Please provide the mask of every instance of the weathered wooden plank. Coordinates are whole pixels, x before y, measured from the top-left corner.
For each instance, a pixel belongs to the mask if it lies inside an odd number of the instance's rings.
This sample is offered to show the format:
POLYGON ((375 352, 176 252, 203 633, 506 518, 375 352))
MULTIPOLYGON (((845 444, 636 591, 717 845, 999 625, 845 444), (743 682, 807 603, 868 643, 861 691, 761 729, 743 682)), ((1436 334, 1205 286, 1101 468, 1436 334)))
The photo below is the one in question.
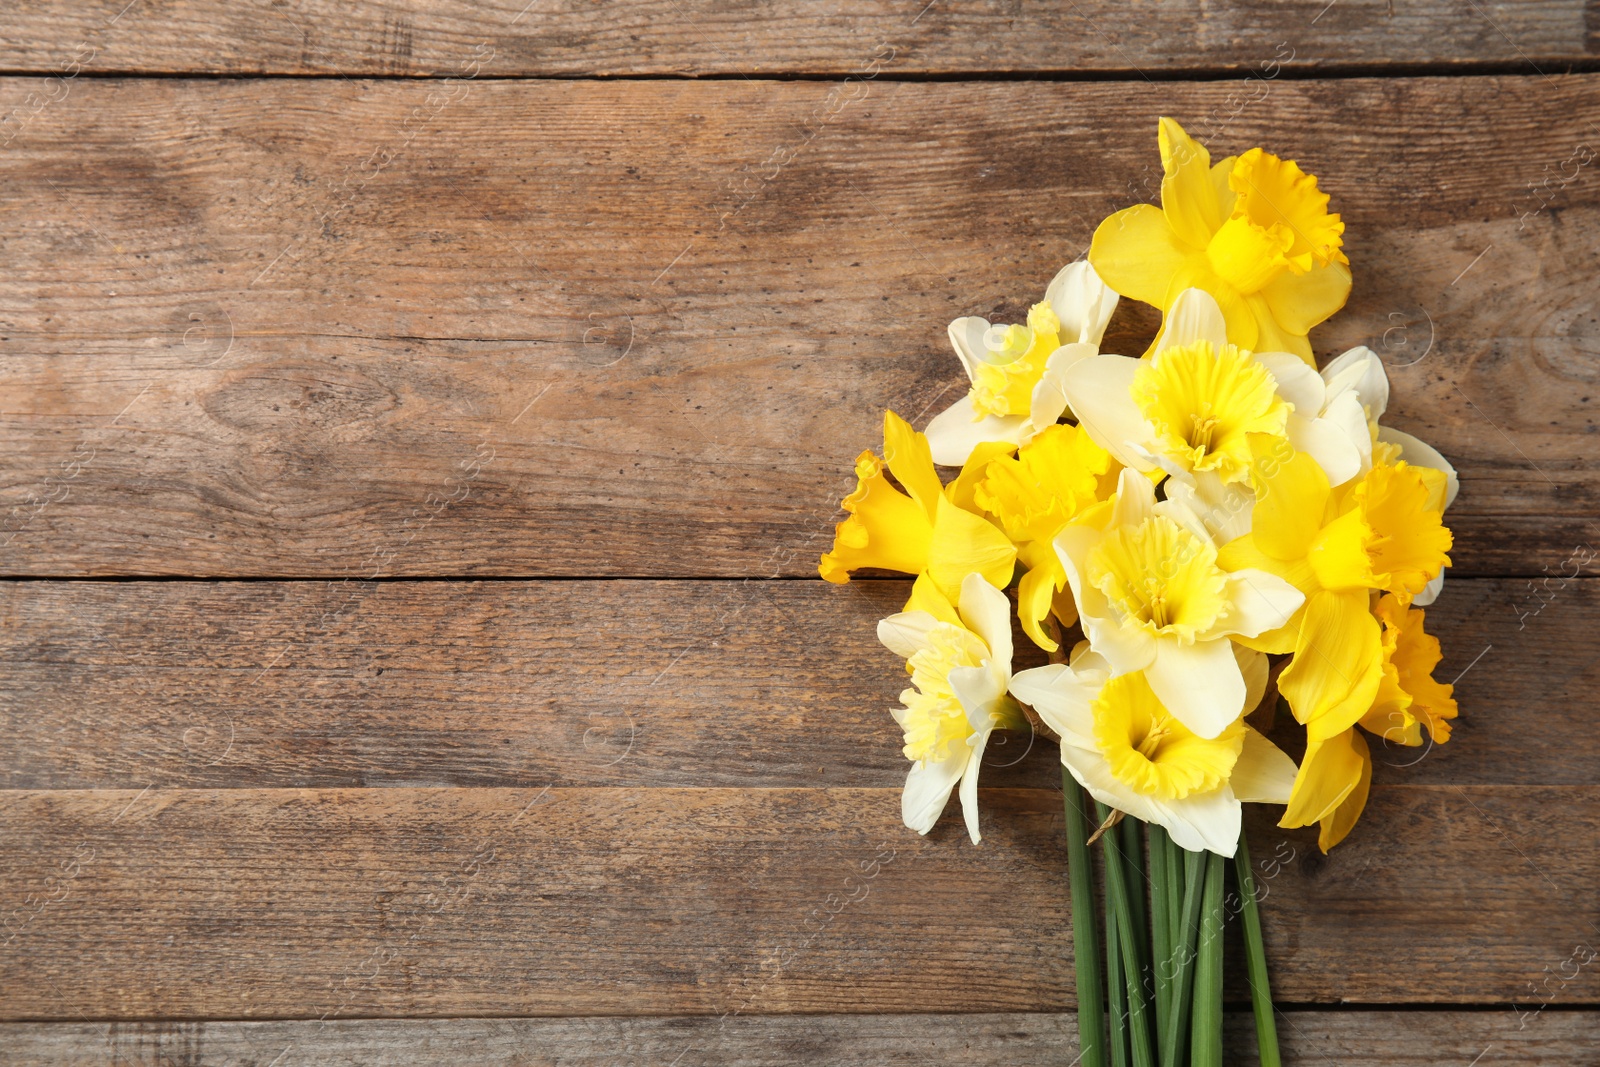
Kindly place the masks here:
MULTIPOLYGON (((922 839, 899 826, 898 789, 518 789, 15 791, 0 793, 0 838, 8 942, 0 950, 0 1016, 33 1020, 387 1016, 1052 1011, 1070 1007, 1070 943, 1058 791, 987 790, 984 845, 967 844, 957 815, 922 839)), ((1285 1002, 1498 1003, 1557 996, 1564 1005, 1600 1003, 1597 968, 1571 963, 1593 945, 1600 881, 1600 787, 1377 786, 1362 829, 1327 859, 1255 818, 1275 993, 1285 1002)))
MULTIPOLYGON (((107 1061, 128 1067, 265 1063, 282 1053, 284 1067, 320 1064, 470 1064, 482 1067, 599 1067, 680 1062, 687 1067, 786 1067, 798 1063, 823 1063, 838 1067, 959 1062, 978 1067, 1069 1061, 1076 1048, 1076 1016, 1062 1013, 975 1013, 963 1014, 684 1017, 652 1018, 370 1020, 319 1022, 20 1023, 0 1026, 0 1035, 17 1067, 51 1067, 107 1061)), ((1549 1012, 1519 1028, 1524 1018, 1506 1011, 1290 1011, 1279 1015, 1282 1049, 1289 1064, 1369 1064, 1378 1067, 1433 1067, 1441 1063, 1503 1065, 1564 1067, 1600 1055, 1600 1012, 1549 1012)), ((1244 1067, 1256 1065, 1253 1023, 1244 1012, 1226 1016, 1229 1062, 1244 1067)))
MULTIPOLYGON (((953 397, 960 375, 943 328, 958 313, 1017 316, 1109 210, 1154 195, 1156 114, 1180 115, 1223 150, 1265 141, 1319 173, 1345 216, 1357 281, 1350 308, 1314 340, 1324 354, 1369 341, 1391 361, 1394 425, 1425 434, 1462 467, 1464 492, 1453 513, 1460 573, 1537 575, 1596 542, 1600 498, 1593 463, 1597 374, 1593 276, 1600 261, 1600 198, 1584 116, 1600 110, 1600 76, 1273 82, 1267 96, 1228 118, 1229 84, 808 83, 692 82, 603 83, 95 80, 41 109, 1 155, 0 396, 0 574, 804 576, 827 544, 854 453, 875 443, 885 405, 918 419, 953 397)), ((1132 307, 1114 323, 1111 346, 1129 348, 1152 318, 1132 307)), ((0 79, 0 100, 18 100, 32 82, 0 79)))
MULTIPOLYGON (((875 638, 875 622, 904 602, 905 582, 863 581, 842 590, 816 582, 562 582, 459 583, 2 583, 0 592, 0 785, 10 788, 513 786, 533 781, 561 786, 889 786, 906 769, 890 716, 906 676, 875 638)), ((1570 742, 1591 732, 1600 675, 1593 635, 1600 627, 1600 582, 1583 578, 1534 593, 1522 580, 1451 580, 1428 622, 1447 652, 1437 676, 1456 680, 1463 713, 1451 743, 1426 750, 1374 746, 1379 781, 1450 784, 1589 784, 1600 780, 1600 751, 1570 742)), ((984 775, 988 784, 1050 787, 1059 781, 1053 748, 1018 736, 992 749, 984 775)), ((1043 660, 1018 634, 1018 667, 1043 660)))
POLYGON ((457 73, 475 55, 497 76, 544 74, 572 75, 857 72, 878 55, 892 70, 909 72, 1098 71, 1135 76, 1156 71, 1254 68, 1268 71, 1274 58, 1300 68, 1453 65, 1474 62, 1558 63, 1591 57, 1592 7, 1577 0, 1540 4, 1488 2, 1464 9, 1440 0, 1397 6, 1368 2, 1329 4, 1322 0, 1204 6, 1169 0, 1133 8, 1105 0, 1031 7, 984 0, 898 3, 876 0, 848 5, 812 0, 754 6, 718 0, 649 0, 621 5, 505 0, 484 4, 406 0, 354 7, 325 0, 303 0, 270 6, 226 5, 214 0, 168 5, 32 0, 11 13, 0 36, 0 69, 71 73, 73 61, 101 71, 441 75, 457 73))

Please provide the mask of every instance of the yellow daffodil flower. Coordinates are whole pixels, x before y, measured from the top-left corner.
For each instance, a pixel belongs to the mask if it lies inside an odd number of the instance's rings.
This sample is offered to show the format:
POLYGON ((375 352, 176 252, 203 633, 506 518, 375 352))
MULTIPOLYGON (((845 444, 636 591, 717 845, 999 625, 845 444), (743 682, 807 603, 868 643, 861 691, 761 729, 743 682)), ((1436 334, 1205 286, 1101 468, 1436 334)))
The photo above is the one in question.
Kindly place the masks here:
POLYGON ((1345 304, 1352 282, 1342 246, 1343 222, 1327 210, 1329 197, 1318 189, 1317 180, 1294 164, 1257 148, 1212 165, 1208 151, 1170 118, 1161 118, 1157 132, 1164 174, 1160 206, 1138 205, 1112 215, 1096 229, 1088 259, 1112 290, 1169 312, 1180 292, 1194 286, 1214 295, 1226 318, 1228 342, 1248 350, 1290 352, 1314 364, 1307 333, 1345 304))
POLYGON ((1012 541, 1019 546, 1019 560, 1027 569, 1018 585, 1018 615, 1024 631, 1045 651, 1055 651, 1058 644, 1045 633, 1041 623, 1053 612, 1064 625, 1071 625, 1078 617, 1067 590, 1067 577, 1052 544, 1056 532, 1085 509, 1108 498, 1115 489, 1119 465, 1080 428, 1068 425, 1052 425, 1020 448, 1014 457, 1007 455, 991 460, 974 491, 975 504, 998 521, 1012 541))
POLYGON ((958 479, 948 490, 940 484, 925 438, 892 412, 885 412, 883 461, 868 450, 857 458, 858 487, 841 502, 849 516, 837 526, 832 550, 820 558, 819 573, 827 582, 847 583, 850 571, 866 567, 881 568, 911 574, 926 574, 947 599, 955 600, 964 577, 976 571, 997 588, 1010 584, 1017 550, 1002 531, 955 499, 972 481, 958 479), (897 480, 904 492, 889 482, 885 470, 897 480))
POLYGON ((1444 474, 1403 463, 1379 466, 1341 490, 1332 489, 1320 466, 1307 454, 1281 450, 1281 442, 1253 437, 1256 494, 1251 533, 1223 546, 1218 559, 1229 568, 1255 567, 1283 578, 1305 595, 1304 611, 1279 631, 1239 637, 1241 643, 1268 653, 1293 652, 1293 657, 1278 679, 1279 688, 1313 744, 1346 733, 1373 706, 1383 674, 1381 630, 1369 607, 1371 590, 1388 590, 1404 605, 1447 563, 1450 534, 1431 505, 1444 499, 1444 474))
POLYGON ((1062 269, 1046 290, 1045 300, 1031 307, 1026 325, 994 326, 981 317, 963 317, 949 324, 949 337, 971 384, 969 392, 932 420, 927 431, 933 457, 939 464, 955 466, 966 463, 973 449, 982 442, 1001 441, 1020 446, 1059 420, 1067 405, 1060 388, 1060 375, 1075 361, 1095 353, 1118 299, 1086 262, 1076 262, 1062 269))
POLYGON ((1221 567, 1216 548, 1201 520, 1172 499, 1157 503, 1148 477, 1124 469, 1112 500, 1089 508, 1054 539, 1087 638, 1118 675, 1142 671, 1159 700, 1189 730, 1202 738, 1216 738, 1243 713, 1247 686, 1228 638, 1233 635, 1254 636, 1283 627, 1302 605, 1303 595, 1286 580, 1261 569, 1221 567))
POLYGON ((958 601, 953 605, 926 577, 918 579, 908 610, 879 623, 878 638, 887 648, 906 659, 913 686, 900 693, 902 708, 893 712, 904 733, 904 755, 913 762, 901 799, 904 825, 923 835, 935 825, 957 783, 966 826, 974 845, 980 841, 976 790, 982 754, 993 729, 1018 728, 1025 722, 1008 692, 1012 654, 1009 600, 977 572, 960 582, 958 601))
POLYGON ((1232 856, 1239 838, 1242 802, 1286 804, 1297 771, 1293 761, 1263 736, 1237 719, 1211 739, 1197 735, 1158 697, 1145 672, 1113 674, 1110 662, 1084 644, 1075 649, 1071 662, 1019 672, 1011 680, 1011 694, 1032 707, 1061 738, 1061 759, 1075 779, 1101 803, 1167 829, 1180 847, 1232 856))

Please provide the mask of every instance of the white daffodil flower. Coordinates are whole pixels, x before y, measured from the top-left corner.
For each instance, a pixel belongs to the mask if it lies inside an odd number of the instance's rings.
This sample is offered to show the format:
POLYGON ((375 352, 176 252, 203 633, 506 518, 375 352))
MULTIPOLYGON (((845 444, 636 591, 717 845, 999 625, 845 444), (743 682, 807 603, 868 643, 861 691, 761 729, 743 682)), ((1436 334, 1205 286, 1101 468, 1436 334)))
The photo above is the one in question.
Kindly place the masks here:
POLYGON ((1044 301, 1030 309, 1027 325, 993 325, 981 317, 962 317, 949 324, 949 337, 972 385, 966 395, 931 420, 926 432, 936 463, 953 466, 964 464, 977 444, 999 440, 1020 446, 1059 420, 1067 405, 1061 378, 1070 364, 1098 353, 1098 346, 1118 299, 1085 260, 1064 267, 1047 288, 1044 301))
MULTIPOLYGON (((1150 354, 1144 359, 1100 354, 1074 362, 1061 377, 1071 411, 1094 439, 1126 465, 1142 471, 1159 469, 1199 487, 1211 475, 1226 485, 1248 485, 1249 433, 1263 433, 1283 438, 1297 450, 1312 454, 1334 485, 1340 485, 1370 468, 1371 438, 1363 402, 1370 392, 1380 405, 1387 401, 1387 383, 1377 357, 1360 348, 1337 360, 1338 377, 1332 383, 1292 353, 1252 353, 1227 344, 1225 319, 1215 299, 1200 289, 1188 289, 1178 297, 1150 354), (1381 397, 1370 379, 1375 372, 1381 397)), ((1220 499, 1218 489, 1205 494, 1220 499)))
POLYGON ((1123 470, 1113 500, 1063 528, 1054 542, 1079 612, 1079 621, 1093 649, 1104 656, 1115 675, 1142 672, 1160 701, 1190 731, 1204 739, 1215 738, 1241 715, 1248 687, 1228 637, 1251 637, 1284 626, 1304 602, 1304 595, 1284 579, 1251 567, 1227 572, 1218 565, 1218 550, 1201 519, 1179 501, 1156 502, 1151 480, 1132 470, 1123 470))
MULTIPOLYGON (((1069 665, 1059 664, 1023 671, 1011 678, 1011 694, 1032 707, 1061 738, 1061 760, 1075 779, 1100 802, 1149 823, 1162 825, 1181 848, 1233 856, 1239 836, 1243 802, 1287 804, 1297 772, 1294 762, 1260 733, 1237 719, 1212 739, 1197 736, 1162 702, 1143 673, 1114 674, 1105 658, 1080 644, 1069 665)), ((1251 696, 1258 702, 1264 685, 1264 671, 1261 688, 1252 686, 1251 696)))
POLYGON ((978 823, 977 788, 981 757, 994 729, 1019 727, 1023 722, 1016 704, 1008 695, 1012 653, 1010 603, 1005 594, 974 572, 961 582, 958 605, 951 605, 926 578, 918 580, 906 611, 880 621, 877 636, 887 648, 906 659, 913 686, 899 694, 904 707, 893 712, 905 735, 904 754, 913 761, 901 800, 904 825, 922 835, 935 825, 957 783, 966 826, 974 845, 981 840, 978 823))

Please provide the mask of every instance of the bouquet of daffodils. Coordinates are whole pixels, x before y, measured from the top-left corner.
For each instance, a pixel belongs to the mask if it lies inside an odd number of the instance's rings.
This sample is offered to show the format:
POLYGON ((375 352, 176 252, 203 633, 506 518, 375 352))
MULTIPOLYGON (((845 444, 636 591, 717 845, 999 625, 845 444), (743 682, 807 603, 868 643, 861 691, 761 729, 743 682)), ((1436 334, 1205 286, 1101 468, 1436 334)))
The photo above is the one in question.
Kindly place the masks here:
POLYGON ((1233 863, 1263 1063, 1279 1062, 1254 883, 1241 827, 1241 803, 1285 805, 1280 827, 1317 827, 1324 852, 1350 834, 1364 807, 1372 772, 1368 735, 1405 747, 1446 742, 1457 710, 1450 686, 1433 680, 1440 644, 1424 631, 1424 607, 1438 595, 1452 539, 1441 518, 1458 490, 1453 467, 1421 440, 1380 424, 1389 396, 1383 364, 1367 347, 1351 349, 1317 370, 1307 332, 1342 308, 1352 283, 1339 220, 1313 175, 1259 148, 1217 162, 1172 119, 1160 120, 1161 204, 1128 207, 1098 225, 1087 259, 1064 267, 1020 325, 960 317, 948 329, 971 390, 921 432, 886 412, 882 456, 864 451, 821 577, 840 584, 862 567, 916 575, 905 609, 879 623, 878 639, 905 661, 911 683, 894 712, 911 765, 902 798, 905 825, 927 834, 956 790, 971 841, 981 841, 976 791, 981 760, 993 731, 1032 728, 1058 741, 1063 767, 1083 1064, 1220 1064, 1225 860, 1233 863), (1161 309, 1160 330, 1140 357, 1102 353, 1099 344, 1120 295, 1161 309), (1051 663, 1012 674, 1013 618, 1051 663), (1304 732, 1284 751, 1264 735, 1280 699, 1304 732), (1104 909, 1097 912, 1091 855, 1102 850, 1104 909))

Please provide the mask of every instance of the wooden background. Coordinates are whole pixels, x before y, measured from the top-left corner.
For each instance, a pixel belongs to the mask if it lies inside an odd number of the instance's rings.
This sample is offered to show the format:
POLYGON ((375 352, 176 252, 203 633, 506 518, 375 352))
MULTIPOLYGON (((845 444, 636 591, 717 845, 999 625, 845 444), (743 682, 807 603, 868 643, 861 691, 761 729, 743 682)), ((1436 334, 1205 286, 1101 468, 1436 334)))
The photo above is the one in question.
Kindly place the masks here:
MULTIPOLYGON (((1220 156, 1260 142, 1316 172, 1344 215, 1356 284, 1347 310, 1311 338, 1320 355, 1371 343, 1390 366, 1393 424, 1429 438, 1462 470, 1454 573, 1431 616, 1463 703, 1456 738, 1428 754, 1382 752, 1367 818, 1332 856, 1257 817, 1268 942, 1288 1059, 1296 1065, 1600 1063, 1600 581, 1600 436, 1600 6, 1475 0, 1266 2, 676 0, 390 0, 23 0, 0 14, 0 1041, 0 1062, 34 1064, 1068 1064, 1076 1046, 1058 781, 1050 753, 1018 745, 990 756, 980 849, 948 818, 925 840, 898 824, 897 663, 873 641, 873 622, 905 596, 899 580, 830 588, 814 579, 856 451, 875 443, 884 406, 920 423, 964 385, 943 326, 964 313, 1018 317, 1109 211, 1156 195, 1155 117, 1173 114, 1220 156)), ((1129 349, 1155 319, 1125 305, 1108 347, 1129 349)))

